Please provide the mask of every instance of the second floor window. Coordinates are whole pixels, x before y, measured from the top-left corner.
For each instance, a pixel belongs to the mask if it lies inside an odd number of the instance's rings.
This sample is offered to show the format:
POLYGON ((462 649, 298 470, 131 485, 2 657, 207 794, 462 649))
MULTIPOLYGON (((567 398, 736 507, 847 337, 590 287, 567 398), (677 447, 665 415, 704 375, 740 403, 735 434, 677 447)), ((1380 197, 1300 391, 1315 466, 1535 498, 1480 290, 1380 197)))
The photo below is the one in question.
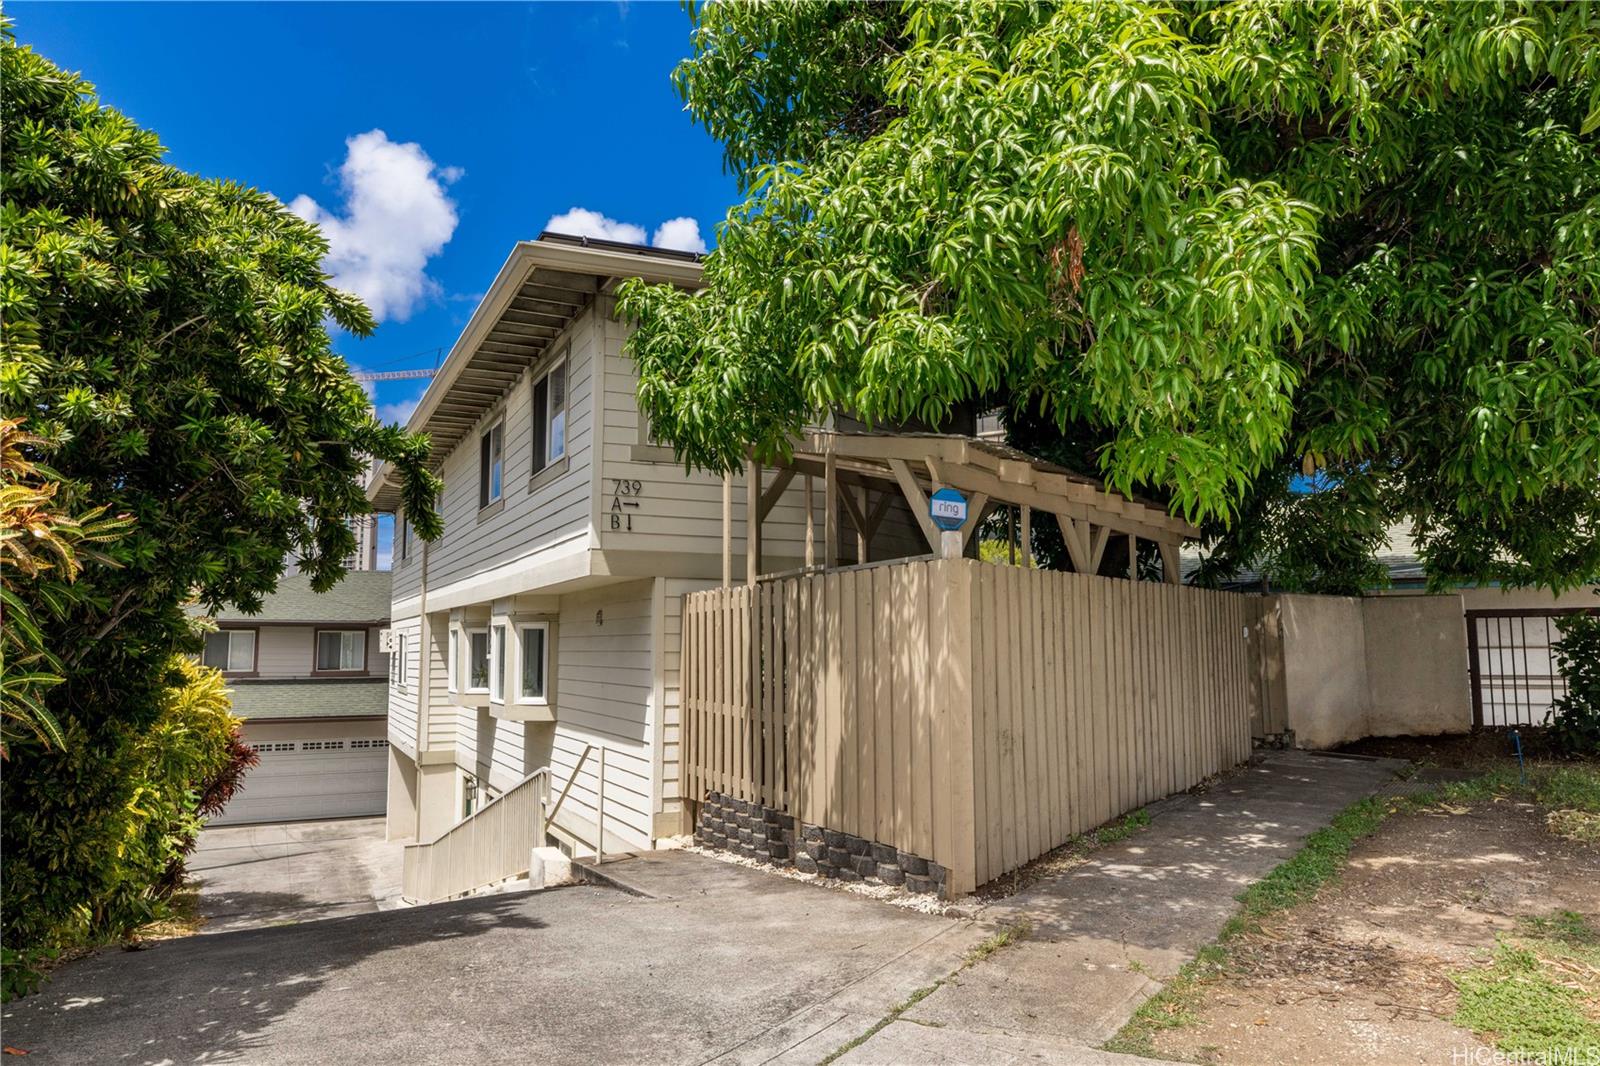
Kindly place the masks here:
POLYGON ((485 507, 501 499, 503 491, 504 441, 504 421, 497 423, 482 434, 480 445, 480 507, 485 507))
POLYGON ((204 665, 214 667, 228 673, 246 673, 255 671, 256 641, 256 630, 224 630, 207 635, 202 661, 204 665))
POLYGON ((343 631, 319 631, 317 635, 315 669, 320 672, 356 672, 365 670, 365 662, 367 635, 363 629, 343 631))
POLYGON ((534 385, 532 404, 533 469, 535 474, 566 455, 566 432, 567 424, 565 359, 556 361, 534 385))
POLYGON ((403 510, 398 517, 397 522, 399 529, 399 557, 402 561, 408 559, 409 555, 411 530, 409 522, 403 510))

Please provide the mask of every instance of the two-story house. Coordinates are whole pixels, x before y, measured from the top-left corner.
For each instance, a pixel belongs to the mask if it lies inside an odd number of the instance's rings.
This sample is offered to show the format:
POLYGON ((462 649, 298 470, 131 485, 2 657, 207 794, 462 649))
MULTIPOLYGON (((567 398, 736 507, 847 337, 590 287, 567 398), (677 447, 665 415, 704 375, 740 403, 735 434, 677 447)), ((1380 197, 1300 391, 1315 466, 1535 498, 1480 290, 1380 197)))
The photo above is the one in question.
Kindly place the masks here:
POLYGON ((292 821, 383 814, 386 801, 386 712, 390 658, 380 647, 380 632, 389 625, 390 573, 364 568, 348 574, 329 594, 314 593, 306 574, 286 574, 256 616, 230 610, 214 616, 218 631, 208 634, 201 660, 221 670, 232 695, 234 712, 245 719, 242 737, 256 748, 261 758, 223 814, 211 820, 213 824, 292 821))
MULTIPOLYGON (((622 349, 630 328, 615 317, 614 287, 629 276, 694 288, 702 269, 693 255, 549 235, 517 245, 414 412, 408 429, 431 435, 434 465, 443 478, 443 537, 428 545, 411 535, 391 467, 378 470, 368 493, 378 511, 396 512, 392 619, 397 663, 389 704, 389 836, 428 840, 546 764, 557 789, 573 782, 553 822, 554 835, 577 848, 591 848, 603 787, 606 851, 646 848, 659 838, 688 831, 678 773, 679 602, 684 593, 717 585, 729 565, 745 574, 743 534, 723 545, 731 511, 746 512, 746 480, 684 470, 669 450, 654 444, 636 403, 636 371, 622 349)), ((807 538, 820 540, 823 502, 806 478, 769 472, 760 494, 762 572, 799 568, 810 556, 807 538)), ((927 552, 916 519, 896 493, 871 502, 864 488, 854 510, 872 509, 875 557, 927 552)), ((865 541, 846 539, 836 559, 851 563, 865 541)))

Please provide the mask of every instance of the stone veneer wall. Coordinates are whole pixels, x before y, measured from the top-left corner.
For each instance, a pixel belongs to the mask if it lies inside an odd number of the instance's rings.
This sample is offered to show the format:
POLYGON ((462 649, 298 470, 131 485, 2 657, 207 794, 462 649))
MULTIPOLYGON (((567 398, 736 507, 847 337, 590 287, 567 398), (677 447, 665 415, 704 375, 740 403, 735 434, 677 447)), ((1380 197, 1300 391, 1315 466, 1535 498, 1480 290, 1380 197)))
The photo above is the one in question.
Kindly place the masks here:
POLYGON ((904 887, 912 893, 946 895, 947 870, 941 865, 888 845, 812 824, 801 824, 797 837, 794 817, 752 801, 739 800, 709 791, 700 807, 695 839, 702 846, 727 850, 749 858, 849 882, 871 881, 904 887))

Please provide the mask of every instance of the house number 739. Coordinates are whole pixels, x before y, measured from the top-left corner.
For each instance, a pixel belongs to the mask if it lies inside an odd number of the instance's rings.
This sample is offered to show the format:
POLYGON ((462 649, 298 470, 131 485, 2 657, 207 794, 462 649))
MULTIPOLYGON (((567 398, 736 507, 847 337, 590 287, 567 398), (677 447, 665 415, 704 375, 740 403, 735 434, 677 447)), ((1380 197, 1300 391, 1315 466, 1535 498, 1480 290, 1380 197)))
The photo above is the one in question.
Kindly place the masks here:
POLYGON ((642 484, 640 480, 620 479, 612 478, 613 496, 609 513, 609 526, 611 530, 632 532, 633 512, 640 507, 637 497, 642 496, 642 484))

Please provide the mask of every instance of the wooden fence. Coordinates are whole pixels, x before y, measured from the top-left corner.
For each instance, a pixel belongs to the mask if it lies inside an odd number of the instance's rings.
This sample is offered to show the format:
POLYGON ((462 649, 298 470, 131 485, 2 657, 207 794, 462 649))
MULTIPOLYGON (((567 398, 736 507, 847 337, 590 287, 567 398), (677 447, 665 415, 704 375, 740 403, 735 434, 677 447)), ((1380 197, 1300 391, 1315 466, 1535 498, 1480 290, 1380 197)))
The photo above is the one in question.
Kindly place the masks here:
POLYGON ((1258 605, 1245 596, 1183 587, 989 565, 971 560, 933 560, 832 571, 692 594, 684 598, 682 679, 685 794, 698 800, 711 790, 784 810, 805 821, 892 845, 947 866, 952 892, 968 891, 1107 820, 1248 758, 1252 707, 1259 696, 1259 649, 1251 646, 1258 605))

